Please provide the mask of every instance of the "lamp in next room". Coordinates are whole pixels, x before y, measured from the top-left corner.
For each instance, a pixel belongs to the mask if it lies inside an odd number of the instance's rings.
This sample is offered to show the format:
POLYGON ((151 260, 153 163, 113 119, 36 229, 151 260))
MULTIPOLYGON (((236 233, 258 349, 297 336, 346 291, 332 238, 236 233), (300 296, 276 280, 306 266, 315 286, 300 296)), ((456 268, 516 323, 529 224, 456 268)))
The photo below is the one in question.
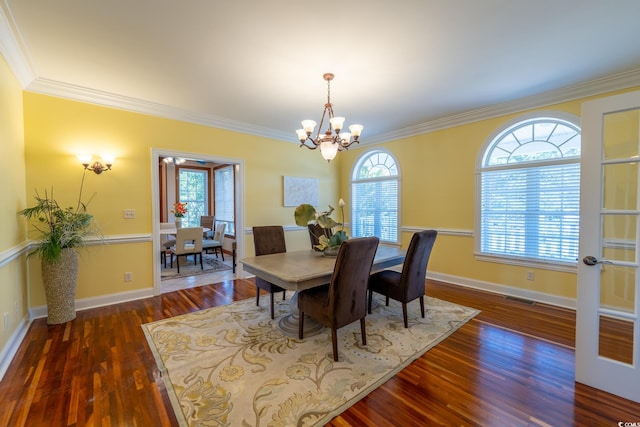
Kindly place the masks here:
POLYGON ((78 155, 78 158, 84 167, 84 169, 92 171, 97 174, 101 174, 103 172, 111 170, 111 168, 114 162, 114 158, 111 156, 102 156, 102 162, 98 161, 92 162, 92 156, 88 155, 78 155))
POLYGON ((358 140, 363 129, 363 125, 355 124, 349 126, 350 132, 341 132, 345 119, 344 117, 334 117, 333 107, 330 98, 330 82, 334 79, 334 74, 330 73, 326 73, 322 76, 327 82, 327 103, 325 104, 323 114, 315 138, 311 136, 317 123, 312 120, 306 120, 302 121, 303 128, 296 131, 298 138, 303 146, 313 150, 319 147, 322 155, 325 159, 329 161, 336 157, 337 152, 345 150, 355 142, 359 142, 358 140), (329 123, 327 128, 323 135, 320 135, 325 118, 328 118, 329 123), (308 140, 311 144, 307 145, 308 140))

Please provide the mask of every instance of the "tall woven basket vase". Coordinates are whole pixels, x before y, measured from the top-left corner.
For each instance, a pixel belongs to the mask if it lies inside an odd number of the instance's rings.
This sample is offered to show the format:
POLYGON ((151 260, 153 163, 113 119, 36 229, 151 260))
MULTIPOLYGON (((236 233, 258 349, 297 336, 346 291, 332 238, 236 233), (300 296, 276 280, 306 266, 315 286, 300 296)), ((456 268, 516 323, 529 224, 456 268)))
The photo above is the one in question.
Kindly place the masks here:
POLYGON ((51 325, 64 323, 76 318, 75 299, 78 270, 78 254, 72 249, 63 249, 59 261, 52 263, 41 259, 41 266, 43 282, 46 296, 48 313, 47 324, 51 325))

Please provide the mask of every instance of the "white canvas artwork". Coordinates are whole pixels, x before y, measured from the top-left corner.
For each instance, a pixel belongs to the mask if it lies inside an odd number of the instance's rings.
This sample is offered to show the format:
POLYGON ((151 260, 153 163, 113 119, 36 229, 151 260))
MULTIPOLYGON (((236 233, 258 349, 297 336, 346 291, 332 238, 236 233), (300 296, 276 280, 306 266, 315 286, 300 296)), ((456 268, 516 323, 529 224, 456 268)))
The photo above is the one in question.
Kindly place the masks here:
POLYGON ((286 207, 293 206, 294 207, 304 203, 310 204, 317 207, 319 203, 319 179, 315 178, 292 177, 284 176, 283 184, 284 190, 284 206, 286 207))

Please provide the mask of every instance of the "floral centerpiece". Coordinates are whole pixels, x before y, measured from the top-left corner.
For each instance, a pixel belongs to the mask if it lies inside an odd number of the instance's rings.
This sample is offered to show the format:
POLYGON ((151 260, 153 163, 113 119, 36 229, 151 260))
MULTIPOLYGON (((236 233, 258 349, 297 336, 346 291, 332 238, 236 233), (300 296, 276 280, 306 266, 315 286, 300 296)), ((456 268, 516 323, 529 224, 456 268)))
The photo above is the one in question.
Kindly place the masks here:
POLYGON ((179 202, 177 202, 172 205, 174 209, 169 212, 173 213, 176 218, 181 218, 185 216, 188 211, 186 205, 187 207, 188 202, 183 203, 179 202))
MULTIPOLYGON (((311 204, 302 204, 295 208, 294 216, 297 226, 308 226, 313 220, 323 231, 317 235, 309 228, 309 232, 318 240, 318 244, 314 245, 314 249, 325 252, 330 251, 336 252, 342 243, 349 238, 344 230, 344 224, 333 219, 331 215, 335 209, 329 204, 329 211, 318 212, 311 204), (333 229, 340 226, 339 231, 333 229)), ((339 205, 342 216, 342 221, 344 221, 344 209, 345 203, 343 199, 339 199, 339 205)))

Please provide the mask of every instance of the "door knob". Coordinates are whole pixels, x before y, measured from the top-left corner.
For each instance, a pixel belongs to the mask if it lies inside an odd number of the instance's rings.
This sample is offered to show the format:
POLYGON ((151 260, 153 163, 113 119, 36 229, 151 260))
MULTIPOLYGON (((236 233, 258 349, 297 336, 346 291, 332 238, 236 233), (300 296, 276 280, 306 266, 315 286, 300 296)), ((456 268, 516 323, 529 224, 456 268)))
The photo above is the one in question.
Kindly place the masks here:
POLYGON ((605 260, 598 260, 596 257, 592 256, 585 256, 583 259, 583 263, 587 265, 592 266, 598 264, 613 264, 609 261, 605 260))

